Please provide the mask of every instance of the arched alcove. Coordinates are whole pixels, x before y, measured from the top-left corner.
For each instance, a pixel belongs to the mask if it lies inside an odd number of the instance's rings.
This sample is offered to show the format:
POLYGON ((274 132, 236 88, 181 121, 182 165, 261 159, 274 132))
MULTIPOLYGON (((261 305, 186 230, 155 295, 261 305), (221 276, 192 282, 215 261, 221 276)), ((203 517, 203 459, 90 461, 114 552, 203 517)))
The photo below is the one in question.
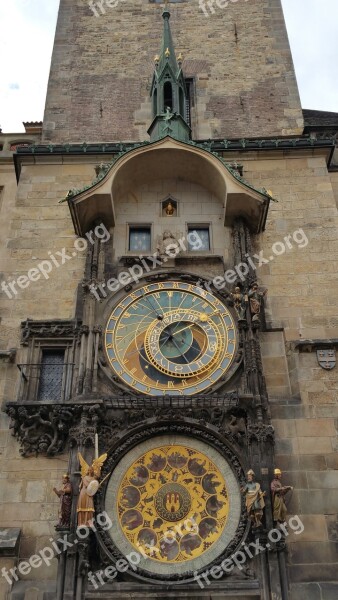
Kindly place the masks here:
MULTIPOLYGON (((152 185, 158 180, 168 180, 175 178, 182 183, 187 182, 200 186, 212 196, 222 207, 222 221, 224 225, 231 225, 234 219, 241 217, 246 220, 252 232, 257 233, 264 230, 270 199, 269 195, 253 187, 236 177, 228 167, 215 155, 194 144, 189 144, 167 137, 156 142, 138 147, 122 155, 115 163, 100 182, 68 199, 76 232, 81 236, 88 225, 96 216, 99 211, 109 225, 115 225, 115 203, 128 201, 133 198, 133 191, 148 183, 152 185)), ((170 194, 173 190, 167 189, 165 193, 170 194)), ((204 209, 208 215, 208 206, 204 209)))

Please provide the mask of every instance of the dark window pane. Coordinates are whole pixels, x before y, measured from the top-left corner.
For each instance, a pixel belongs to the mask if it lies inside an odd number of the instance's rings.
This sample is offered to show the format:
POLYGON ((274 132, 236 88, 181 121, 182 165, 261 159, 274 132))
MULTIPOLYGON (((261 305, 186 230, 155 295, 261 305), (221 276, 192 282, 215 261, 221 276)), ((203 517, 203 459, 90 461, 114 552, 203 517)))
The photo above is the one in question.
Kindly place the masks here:
POLYGON ((40 370, 40 377, 38 395, 38 401, 50 401, 48 400, 58 401, 61 399, 63 374, 64 368, 64 350, 52 350, 50 351, 43 351, 42 360, 40 370))
POLYGON ((129 250, 136 252, 147 252, 151 250, 151 232, 150 228, 142 228, 137 227, 133 228, 130 228, 129 237, 129 250))
POLYGON ((172 88, 172 86, 170 82, 165 82, 164 87, 164 105, 163 109, 165 112, 168 106, 172 112, 173 107, 172 88))
POLYGON ((209 228, 188 227, 188 231, 190 235, 188 241, 188 251, 210 251, 210 237, 209 228))

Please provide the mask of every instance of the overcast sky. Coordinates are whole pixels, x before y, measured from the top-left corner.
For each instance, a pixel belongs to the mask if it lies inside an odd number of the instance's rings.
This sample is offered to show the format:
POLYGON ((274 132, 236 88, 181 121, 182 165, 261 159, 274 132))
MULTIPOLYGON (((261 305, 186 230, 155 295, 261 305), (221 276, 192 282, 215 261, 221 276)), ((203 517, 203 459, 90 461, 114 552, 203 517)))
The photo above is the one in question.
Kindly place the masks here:
MULTIPOLYGON (((37 121, 42 120, 57 13, 59 0, 0 0, 0 21, 1 25, 0 48, 0 124, 4 132, 18 132, 23 131, 22 121, 37 121)), ((290 39, 303 108, 310 108, 338 112, 338 0, 282 0, 290 39)))

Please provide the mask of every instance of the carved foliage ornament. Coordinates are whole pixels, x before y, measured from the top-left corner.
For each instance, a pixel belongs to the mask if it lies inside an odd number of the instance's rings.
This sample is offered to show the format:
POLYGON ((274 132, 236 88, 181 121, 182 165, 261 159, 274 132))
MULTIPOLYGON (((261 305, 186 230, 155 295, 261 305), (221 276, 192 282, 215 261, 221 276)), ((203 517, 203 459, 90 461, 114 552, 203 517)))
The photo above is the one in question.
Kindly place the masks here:
POLYGON ((94 446, 95 433, 99 432, 101 448, 107 449, 126 432, 134 429, 142 422, 147 423, 175 422, 176 424, 193 423, 214 428, 219 434, 235 447, 240 448, 253 442, 274 444, 274 428, 268 424, 251 422, 245 410, 238 407, 238 401, 235 397, 224 406, 217 406, 217 398, 209 400, 210 406, 188 407, 172 405, 169 401, 174 399, 168 398, 169 405, 165 407, 165 398, 158 406, 148 407, 143 398, 139 398, 139 406, 136 399, 123 403, 123 407, 118 407, 121 400, 115 401, 116 407, 99 404, 87 405, 21 405, 10 402, 5 409, 11 420, 10 428, 13 436, 17 437, 21 445, 21 454, 25 457, 34 454, 53 456, 63 452, 67 443, 72 447, 79 446, 94 446))
POLYGON ((13 436, 17 437, 21 446, 20 452, 24 457, 34 454, 41 454, 49 456, 54 456, 63 452, 70 435, 79 444, 84 441, 88 444, 93 444, 94 437, 101 415, 101 406, 95 405, 82 407, 75 405, 19 405, 10 402, 6 408, 6 412, 12 421, 10 427, 13 436))
POLYGON ((78 334, 79 330, 79 324, 75 321, 70 320, 68 321, 35 321, 28 319, 21 323, 21 340, 23 345, 27 344, 30 338, 35 337, 49 338, 72 337, 78 334))

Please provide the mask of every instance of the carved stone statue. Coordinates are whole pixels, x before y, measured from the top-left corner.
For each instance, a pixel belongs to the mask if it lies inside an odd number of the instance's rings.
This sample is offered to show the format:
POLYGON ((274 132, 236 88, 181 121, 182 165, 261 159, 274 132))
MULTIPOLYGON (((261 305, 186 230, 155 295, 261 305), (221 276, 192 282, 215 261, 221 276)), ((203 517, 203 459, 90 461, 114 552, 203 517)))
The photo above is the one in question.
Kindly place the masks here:
POLYGON ((94 460, 90 467, 80 453, 78 455, 81 467, 81 476, 80 491, 77 508, 77 521, 78 527, 83 526, 90 526, 95 512, 93 498, 99 487, 98 483, 101 473, 101 469, 108 455, 104 454, 94 460))
POLYGON ((230 415, 230 420, 228 424, 227 424, 233 436, 239 440, 241 437, 245 436, 246 432, 246 422, 244 417, 243 416, 239 417, 235 415, 231 414, 233 415, 230 415))
POLYGON ((287 493, 294 489, 290 486, 283 486, 281 482, 282 474, 281 469, 275 469, 274 474, 275 476, 271 483, 271 487, 273 506, 273 518, 275 522, 284 524, 286 520, 287 512, 287 508, 284 499, 287 493))
POLYGON ((247 474, 247 482, 242 491, 245 495, 246 499, 246 503, 247 513, 252 522, 253 528, 258 528, 262 526, 263 508, 264 510, 265 504, 264 497, 266 493, 262 491, 259 483, 255 481, 255 475, 254 470, 250 469, 247 474))
POLYGON ((246 309, 248 301, 248 297, 242 293, 240 287, 236 286, 238 287, 235 287, 234 292, 230 293, 230 297, 232 298, 234 305, 239 321, 246 321, 246 309))
POLYGON ((162 239, 160 239, 158 243, 157 250, 159 257, 163 260, 165 257, 166 259, 175 258, 181 252, 181 248, 176 238, 170 231, 166 230, 163 234, 162 239))
POLYGON ((260 291, 256 283, 252 285, 252 286, 248 294, 248 296, 250 303, 250 310, 252 317, 252 321, 258 323, 260 322, 260 315, 263 297, 266 296, 268 290, 260 291))
POLYGON ((72 501, 73 493, 69 475, 64 473, 63 478, 62 488, 58 490, 57 488, 53 487, 53 490, 60 500, 59 519, 56 529, 70 529, 71 515, 72 501))

